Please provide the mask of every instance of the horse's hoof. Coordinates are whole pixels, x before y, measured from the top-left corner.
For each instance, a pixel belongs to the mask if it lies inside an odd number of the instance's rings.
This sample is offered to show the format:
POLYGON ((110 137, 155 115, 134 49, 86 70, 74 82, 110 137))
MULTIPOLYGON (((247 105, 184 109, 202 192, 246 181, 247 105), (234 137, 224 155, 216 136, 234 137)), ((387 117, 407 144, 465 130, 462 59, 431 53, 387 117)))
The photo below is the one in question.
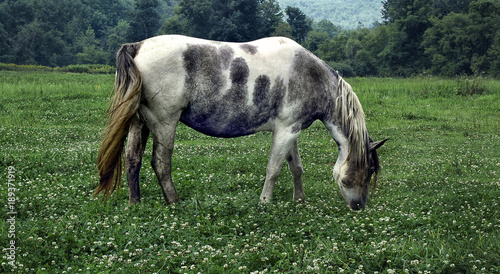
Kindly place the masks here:
POLYGON ((294 198, 294 201, 298 203, 305 203, 305 197, 302 197, 298 198, 294 198))
POLYGON ((133 198, 129 200, 129 204, 132 205, 138 204, 141 203, 140 199, 133 199, 133 198))
POLYGON ((294 201, 300 203, 304 203, 306 199, 305 195, 302 191, 302 193, 299 193, 293 196, 294 201))
POLYGON ((261 203, 266 204, 270 202, 271 201, 271 197, 261 197, 260 199, 261 203))
POLYGON ((167 199, 166 200, 166 204, 169 205, 177 203, 179 200, 179 198, 176 194, 175 197, 167 199))

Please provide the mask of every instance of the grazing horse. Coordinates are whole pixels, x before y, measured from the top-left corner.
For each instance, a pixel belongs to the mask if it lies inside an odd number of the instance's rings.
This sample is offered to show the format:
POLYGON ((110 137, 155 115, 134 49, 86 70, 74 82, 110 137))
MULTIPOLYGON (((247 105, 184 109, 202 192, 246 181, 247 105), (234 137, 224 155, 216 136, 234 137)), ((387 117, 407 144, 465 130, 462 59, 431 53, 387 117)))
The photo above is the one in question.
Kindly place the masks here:
POLYGON ((262 202, 270 202, 275 184, 285 158, 293 176, 295 201, 305 200, 301 179, 303 171, 297 141, 300 131, 309 127, 316 120, 321 120, 339 146, 339 155, 332 171, 348 206, 355 210, 365 207, 372 175, 377 174, 380 168, 376 151, 385 141, 373 142, 368 135, 363 111, 360 102, 349 84, 324 62, 292 40, 280 37, 268 38, 246 43, 230 43, 211 41, 176 35, 165 35, 151 38, 140 42, 123 45, 117 54, 117 68, 114 89, 108 116, 108 123, 98 155, 98 165, 100 180, 95 195, 103 191, 105 196, 111 195, 121 179, 122 156, 125 140, 125 164, 129 188, 129 199, 132 204, 140 201, 139 174, 143 154, 150 131, 153 138, 153 155, 151 163, 157 177, 167 204, 176 203, 179 199, 171 177, 171 163, 176 127, 179 121, 204 134, 228 138, 248 135, 261 131, 273 131, 273 137, 264 186, 260 198, 262 202))

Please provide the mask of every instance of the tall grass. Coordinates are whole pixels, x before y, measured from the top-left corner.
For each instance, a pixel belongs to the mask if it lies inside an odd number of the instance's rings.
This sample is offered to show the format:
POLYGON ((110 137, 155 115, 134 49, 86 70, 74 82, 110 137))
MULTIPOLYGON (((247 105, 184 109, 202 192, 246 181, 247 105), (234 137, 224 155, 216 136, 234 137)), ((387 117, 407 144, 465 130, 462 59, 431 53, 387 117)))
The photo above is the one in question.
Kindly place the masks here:
POLYGON ((369 78, 348 79, 358 95, 366 113, 369 132, 373 139, 391 138, 379 151, 382 168, 377 191, 370 195, 366 211, 354 212, 347 208, 332 178, 332 164, 337 157, 336 145, 320 122, 300 134, 299 146, 305 170, 304 179, 307 200, 304 204, 292 202, 292 179, 287 169, 283 168, 271 203, 264 205, 259 202, 271 140, 269 132, 235 139, 218 139, 202 135, 182 125, 178 127, 173 164, 173 179, 182 200, 177 204, 165 207, 160 188, 149 164, 151 157, 151 142, 145 152, 141 174, 142 204, 129 207, 126 186, 106 202, 90 195, 97 184, 96 157, 105 111, 113 81, 113 75, 7 72, 0 74, 0 198, 4 213, 0 221, 0 241, 5 248, 15 239, 14 269, 5 249, 0 261, 0 271, 35 272, 172 272, 176 273, 213 272, 263 273, 268 272, 430 273, 499 272, 500 250, 499 178, 500 168, 499 128, 500 116, 500 80, 480 79, 481 92, 459 92, 464 81, 477 81, 468 79, 415 78, 411 79, 369 78), (8 193, 16 194, 15 236, 10 238, 8 193), (15 168, 16 191, 9 190, 7 182, 9 166, 15 168))

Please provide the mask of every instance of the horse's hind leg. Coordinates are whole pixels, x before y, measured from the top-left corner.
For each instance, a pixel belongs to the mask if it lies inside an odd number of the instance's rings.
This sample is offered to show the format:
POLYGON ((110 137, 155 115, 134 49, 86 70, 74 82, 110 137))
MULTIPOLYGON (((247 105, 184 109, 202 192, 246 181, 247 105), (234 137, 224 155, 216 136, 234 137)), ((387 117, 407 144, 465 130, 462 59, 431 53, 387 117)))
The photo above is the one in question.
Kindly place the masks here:
POLYGON ((156 128, 152 129, 153 133, 153 155, 151 163, 161 186, 164 198, 167 204, 176 203, 179 199, 178 195, 172 181, 171 172, 171 157, 173 152, 175 132, 177 124, 177 121, 169 123, 158 123, 156 128))
POLYGON ((147 141, 149 134, 149 130, 145 124, 137 117, 132 120, 128 134, 126 148, 125 147, 126 161, 127 179, 129 187, 129 200, 130 204, 135 204, 140 202, 140 197, 139 174, 141 167, 143 154, 147 141))
POLYGON ((289 151, 286 157, 289 167, 289 169, 293 177, 294 183, 294 193, 293 197, 295 201, 299 202, 300 201, 305 201, 305 195, 303 189, 302 182, 302 178, 303 168, 298 149, 298 143, 299 142, 295 141, 289 151))

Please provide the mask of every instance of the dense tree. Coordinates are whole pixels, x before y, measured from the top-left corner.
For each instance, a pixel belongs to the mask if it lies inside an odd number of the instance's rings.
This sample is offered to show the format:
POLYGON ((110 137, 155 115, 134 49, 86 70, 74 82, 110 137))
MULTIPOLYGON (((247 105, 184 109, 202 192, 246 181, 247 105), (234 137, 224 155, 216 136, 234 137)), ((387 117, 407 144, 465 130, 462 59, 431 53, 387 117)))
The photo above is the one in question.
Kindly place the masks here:
POLYGON ((0 24, 0 62, 18 62, 18 57, 16 52, 14 52, 16 35, 20 28, 30 22, 34 15, 33 8, 27 0, 21 0, 17 1, 13 0, 8 0, 0 3, 0 18, 2 18, 0 24))
POLYGON ((9 42, 8 43, 9 36, 8 32, 5 30, 4 26, 1 22, 0 25, 0 62, 5 62, 3 63, 10 62, 14 59, 14 56, 10 55, 11 49, 9 42))
POLYGON ((312 27, 312 31, 308 32, 307 36, 304 43, 303 43, 305 47, 314 52, 315 52, 319 49, 319 45, 327 40, 332 38, 339 33, 341 30, 340 26, 336 26, 331 22, 327 20, 323 19, 317 23, 314 23, 312 27))
POLYGON ((258 0, 212 0, 212 5, 213 11, 211 19, 213 23, 208 36, 212 39, 218 40, 240 42, 253 40, 261 37, 259 30, 261 29, 262 23, 259 11, 259 4, 258 0))
POLYGON ((336 25, 330 21, 325 19, 324 19, 322 20, 321 20, 317 23, 313 25, 313 29, 319 32, 324 33, 325 33, 331 38, 341 32, 342 28, 341 27, 336 25))
POLYGON ((10 34, 8 40, 10 45, 11 53, 14 57, 12 61, 24 64, 43 64, 55 66, 61 63, 72 62, 71 48, 68 44, 72 37, 66 37, 65 25, 71 18, 73 11, 81 7, 80 3, 70 2, 66 2, 60 5, 53 1, 47 0, 41 0, 32 2, 24 1, 16 2, 14 1, 7 3, 9 7, 5 13, 11 13, 10 19, 8 15, 5 21, 9 27, 6 31, 10 34), (18 11, 19 17, 15 16, 18 11))
POLYGON ((278 36, 287 37, 293 39, 292 32, 291 28, 289 24, 285 22, 281 22, 281 23, 277 25, 274 31, 271 35, 272 36, 278 36))
POLYGON ((192 29, 187 19, 185 19, 183 15, 177 14, 176 14, 166 19, 164 23, 160 28, 158 32, 160 35, 163 34, 178 34, 194 36, 192 29))
POLYGON ((471 62, 471 66, 474 73, 477 74, 485 72, 489 69, 490 65, 496 58, 492 59, 488 58, 488 51, 492 45, 497 31, 500 24, 500 2, 497 0, 480 0, 471 3, 469 7, 469 16, 471 20, 471 25, 468 30, 473 46, 473 54, 471 62))
POLYGON ((78 64, 99 64, 106 63, 107 59, 107 54, 100 48, 98 44, 98 40, 96 39, 94 30, 89 26, 84 35, 80 36, 77 42, 82 46, 82 51, 76 54, 78 64))
POLYGON ((373 31, 366 28, 361 28, 352 32, 348 41, 346 45, 346 54, 354 71, 358 75, 372 75, 376 74, 376 70, 374 57, 371 51, 370 44, 373 37, 373 31))
POLYGON ((182 0, 174 11, 175 15, 167 20, 159 32, 164 34, 173 33, 180 33, 207 39, 238 42, 239 41, 247 41, 272 35, 277 31, 282 21, 283 14, 275 0, 182 0))
POLYGON ((276 32, 279 25, 283 23, 283 13, 277 1, 275 0, 260 0, 260 10, 262 23, 260 32, 261 36, 265 37, 272 36, 276 32))
POLYGON ((326 61, 337 62, 341 62, 347 60, 347 57, 345 53, 345 47, 349 38, 349 31, 344 31, 330 39, 326 40, 318 46, 318 50, 316 51, 320 57, 326 61))
MULTIPOLYGON (((297 7, 288 7, 283 11, 276 0, 76 0, 70 1, 48 0, 0 0, 0 62, 57 66, 79 63, 103 63, 114 64, 115 54, 121 44, 141 40, 157 34, 176 33, 217 40, 234 41, 246 41, 268 36, 286 36, 294 39, 316 54, 345 76, 367 75, 400 76, 429 73, 451 76, 458 74, 483 74, 500 75, 500 1, 494 0, 383 0, 383 23, 374 23, 370 29, 361 24, 355 29, 342 29, 326 19, 315 23, 297 7), (162 22, 161 30, 157 31, 162 22)), ((309 10, 328 0, 312 2, 290 0, 286 3, 296 2, 309 10)))
POLYGON ((433 0, 385 0, 383 3, 383 18, 391 25, 388 43, 385 49, 380 53, 383 58, 383 66, 396 75, 411 75, 422 71, 428 64, 428 60, 425 58, 424 51, 420 46, 422 42, 424 33, 430 25, 430 18, 432 14, 433 0))
POLYGON ((318 31, 316 30, 311 30, 307 35, 305 43, 304 41, 304 46, 313 52, 317 51, 319 49, 319 45, 323 43, 327 40, 329 39, 329 37, 327 33, 318 31))
POLYGON ((130 21, 130 27, 128 30, 127 39, 132 42, 133 41, 140 41, 145 39, 156 35, 158 30, 160 26, 160 17, 156 10, 158 6, 158 0, 134 0, 134 8, 132 12, 132 18, 130 21))
POLYGON ((173 20, 177 20, 180 22, 177 22, 170 20, 166 22, 169 23, 169 27, 174 26, 174 30, 173 31, 164 26, 163 29, 163 33, 177 33, 180 31, 185 34, 201 38, 209 38, 208 34, 210 30, 210 23, 213 16, 213 11, 210 0, 183 0, 178 4, 179 8, 174 11, 177 15, 173 20))
POLYGON ((455 75, 460 73, 473 74, 479 74, 488 71, 500 55, 495 55, 493 50, 496 32, 491 31, 500 24, 500 6, 497 2, 490 0, 483 0, 472 2, 469 8, 469 13, 451 13, 440 19, 436 17, 431 20, 433 25, 425 33, 424 40, 422 46, 426 48, 425 53, 432 59, 431 70, 434 74, 455 75))
POLYGON ((307 36, 308 32, 312 30, 311 22, 303 12, 299 8, 293 7, 288 6, 285 10, 287 17, 287 21, 291 28, 293 38, 297 41, 300 42, 304 41, 305 37, 307 36))
POLYGON ((127 42, 127 34, 129 31, 130 25, 127 21, 123 20, 118 22, 116 26, 111 29, 109 33, 110 33, 107 40, 107 44, 109 51, 107 59, 107 63, 112 64, 114 64, 115 60, 115 54, 119 49, 121 45, 127 42))
POLYGON ((488 57, 491 61, 490 68, 489 72, 494 75, 499 76, 500 74, 500 30, 497 30, 493 41, 492 45, 488 51, 488 57))
POLYGON ((53 66, 63 66, 77 62, 77 54, 82 53, 84 49, 81 43, 77 43, 77 40, 84 36, 89 27, 94 31, 94 39, 93 46, 100 52, 107 51, 106 42, 108 34, 108 30, 122 18, 126 17, 126 3, 122 0, 76 0, 72 1, 40 0, 35 1, 27 0, 5 0, 0 2, 0 15, 2 19, 3 31, 0 27, 0 36, 4 36, 0 45, 0 62, 12 62, 22 64, 37 64, 53 66))
POLYGON ((425 38, 422 44, 426 49, 425 52, 430 58, 432 63, 431 68, 432 73, 436 74, 453 75, 461 73, 465 73, 469 74, 472 72, 470 65, 472 50, 472 42, 467 30, 471 24, 470 18, 465 14, 457 14, 452 12, 446 16, 441 21, 437 18, 432 19, 433 26, 426 31, 424 36, 425 38))
POLYGON ((434 3, 434 15, 435 15, 439 17, 445 16, 452 12, 455 13, 467 13, 468 11, 470 2, 476 0, 435 0, 434 3))

